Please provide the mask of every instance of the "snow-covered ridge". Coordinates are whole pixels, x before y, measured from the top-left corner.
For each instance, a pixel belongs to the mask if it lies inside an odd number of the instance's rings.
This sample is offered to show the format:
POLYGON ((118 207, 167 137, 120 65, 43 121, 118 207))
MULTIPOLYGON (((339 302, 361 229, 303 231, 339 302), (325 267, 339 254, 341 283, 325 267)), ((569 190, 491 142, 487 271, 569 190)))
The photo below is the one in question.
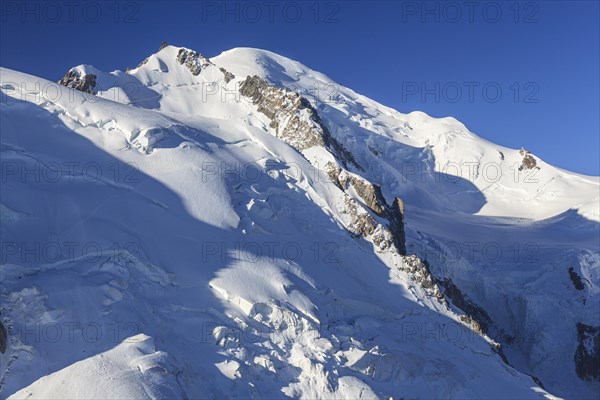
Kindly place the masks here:
POLYGON ((487 386, 501 382, 517 397, 534 397, 539 390, 530 378, 503 364, 488 341, 461 323, 456 313, 441 306, 401 271, 369 251, 369 243, 347 235, 334 211, 326 209, 342 191, 330 181, 312 181, 310 164, 302 155, 260 128, 199 117, 187 124, 198 133, 175 143, 160 141, 150 154, 130 147, 127 132, 167 125, 175 116, 100 99, 96 101, 85 95, 76 104, 64 99, 53 102, 30 102, 8 82, 40 83, 38 78, 2 69, 2 89, 9 97, 0 107, 3 123, 2 164, 32 167, 53 160, 68 160, 81 166, 92 159, 100 168, 134 162, 138 169, 136 180, 80 179, 55 182, 21 180, 11 175, 8 194, 1 199, 6 208, 24 215, 26 222, 15 220, 3 230, 4 240, 29 246, 46 242, 49 229, 61 244, 87 240, 102 249, 101 256, 39 261, 12 248, 2 265, 2 321, 8 328, 10 344, 2 357, 2 397, 104 397, 119 393, 132 398, 200 397, 208 393, 215 396, 272 397, 274 392, 293 397, 373 398, 396 394, 400 385, 419 396, 441 396, 449 392, 458 397, 485 395, 487 386), (243 180, 231 181, 212 174, 202 176, 202 166, 251 162, 272 168, 268 181, 243 180), (280 243, 282 238, 310 255, 300 257, 249 253, 250 249, 236 243, 280 243), (420 329, 425 321, 439 327, 454 324, 461 337, 423 340, 420 329), (27 332, 44 331, 48 326, 72 329, 52 342, 42 332, 40 341, 31 338, 27 332), (63 190, 79 201, 57 215, 46 204, 63 204, 63 190), (126 254, 111 250, 115 243, 135 243, 134 249, 126 254), (482 386, 470 386, 463 375, 489 382, 482 386), (315 243, 325 255, 315 258, 309 251, 315 243), (90 341, 91 326, 104 334, 90 341), (301 169, 303 175, 290 175, 290 165, 301 169), (98 385, 97 375, 111 378, 98 385), (449 377, 444 384, 436 384, 442 375, 449 377), (224 245, 225 253, 211 251, 224 245), (404 338, 396 335, 410 327, 404 338), (332 255, 327 243, 335 244, 332 255))
POLYGON ((74 67, 64 90, 74 91, 68 82, 93 74, 95 95, 48 97, 35 91, 49 82, 2 68, 2 163, 17 172, 9 174, 1 206, 4 242, 16 243, 2 261, 2 320, 9 328, 10 341, 0 372, 1 396, 96 396, 121 390, 133 397, 271 397, 275 394, 306 398, 437 397, 537 397, 545 391, 567 397, 588 397, 598 389, 592 365, 600 353, 592 337, 600 322, 596 312, 599 298, 598 180, 553 168, 534 155, 488 143, 451 118, 435 119, 418 112, 402 114, 359 95, 306 66, 270 52, 256 49, 235 49, 209 59, 190 49, 164 46, 133 70, 105 73, 90 66, 74 67), (96 162, 104 172, 134 163, 135 181, 102 176, 55 182, 23 179, 17 171, 58 161, 96 162), (26 336, 32 329, 74 321, 100 324, 104 329, 116 321, 133 322, 129 337, 110 337, 91 344, 81 339, 85 326, 75 329, 76 344, 65 337, 54 347, 26 336), (50 240, 92 242, 102 248, 101 259, 35 260, 18 250, 50 240), (105 364, 118 373, 103 389, 91 379, 105 364), (114 243, 135 243, 136 250, 123 257, 111 250, 114 243), (78 377, 94 390, 60 384, 68 376, 78 377), (456 250, 475 243, 477 250, 456 257, 456 250), (260 90, 243 90, 252 81, 260 90), (247 173, 249 166, 258 171, 258 178, 247 173))
POLYGON ((399 195, 409 203, 427 202, 427 207, 439 209, 441 204, 450 209, 483 215, 543 219, 574 209, 590 220, 600 221, 599 200, 600 178, 572 173, 553 167, 525 149, 511 149, 488 142, 471 132, 461 123, 452 118, 432 118, 421 112, 403 114, 380 104, 338 84, 328 77, 297 62, 264 50, 240 48, 227 51, 211 60, 189 49, 166 46, 139 67, 124 74, 119 71, 98 76, 99 96, 142 107, 187 114, 229 118, 233 104, 240 101, 239 90, 246 79, 255 75, 276 87, 285 88, 309 100, 335 141, 343 144, 359 164, 371 165, 374 176, 364 176, 380 183, 385 196, 389 198, 399 195), (202 74, 196 69, 190 74, 189 68, 181 64, 183 54, 190 54, 189 59, 205 67, 202 74))
MULTIPOLYGON (((437 205, 445 203, 452 208, 487 215, 539 218, 546 218, 572 208, 577 209, 589 201, 598 202, 599 178, 567 172, 547 164, 537 156, 521 149, 511 149, 488 142, 471 132, 461 123, 452 118, 433 118, 421 112, 403 114, 380 104, 338 84, 328 77, 297 62, 267 51, 239 47, 213 58, 213 62, 224 67, 237 76, 244 76, 252 69, 256 69, 256 75, 270 82, 301 91, 316 107, 321 117, 329 123, 332 134, 347 146, 360 163, 378 165, 372 168, 384 170, 377 181, 383 181, 396 171, 394 180, 406 183, 402 189, 411 196, 414 189, 427 192, 415 194, 416 200, 423 201, 425 197, 435 196, 437 205), (538 168, 529 169, 522 168, 525 158, 533 160, 538 168), (480 191, 485 201, 464 194, 475 190, 480 191), (577 182, 578 190, 573 190, 565 181, 577 182), (412 188, 412 182, 421 183, 421 188, 412 188), (448 191, 456 192, 448 199, 448 191), (440 188, 445 197, 439 197, 440 188)), ((382 186, 386 196, 395 188, 393 182, 382 186)), ((587 218, 600 221, 599 212, 585 213, 587 218)))

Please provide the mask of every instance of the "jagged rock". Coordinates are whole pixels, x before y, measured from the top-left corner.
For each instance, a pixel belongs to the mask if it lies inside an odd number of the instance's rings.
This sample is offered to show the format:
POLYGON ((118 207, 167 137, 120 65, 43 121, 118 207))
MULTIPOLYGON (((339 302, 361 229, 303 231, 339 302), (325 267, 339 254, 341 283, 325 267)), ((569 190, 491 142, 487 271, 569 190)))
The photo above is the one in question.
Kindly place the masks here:
POLYGON ((200 74, 201 70, 207 66, 212 64, 209 59, 198 53, 194 51, 185 49, 180 49, 177 56, 177 60, 179 64, 184 65, 189 69, 192 74, 196 76, 200 74))
POLYGON ((284 88, 273 87, 257 76, 246 78, 240 88, 240 92, 243 96, 250 97, 254 104, 258 105, 258 111, 266 115, 271 121, 270 127, 275 128, 277 136, 293 147, 300 151, 316 146, 325 146, 324 133, 312 117, 312 111, 307 107, 306 100, 297 94, 284 88), (305 110, 308 117, 303 122, 299 114, 305 110))
POLYGON ((577 375, 582 379, 592 381, 600 381, 600 326, 592 326, 581 323, 577 323, 577 329, 578 345, 574 357, 577 375))
POLYGON ((342 173, 339 173, 337 179, 340 187, 346 187, 347 183, 350 183, 368 208, 378 216, 387 219, 389 222, 387 227, 392 238, 393 243, 400 255, 406 255, 406 243, 404 225, 404 202, 398 197, 396 197, 392 206, 388 206, 379 186, 364 180, 353 177, 346 179, 342 173))
POLYGON ((394 239, 394 243, 398 251, 402 255, 406 255, 406 241, 404 225, 404 202, 398 197, 396 197, 390 210, 388 220, 390 221, 389 228, 391 232, 394 239))
POLYGON ((220 67, 219 69, 224 75, 225 84, 226 83, 228 83, 235 78, 235 75, 224 69, 225 68, 220 67))
MULTIPOLYGON (((246 77, 239 89, 241 95, 248 98, 258 107, 258 111, 267 116, 271 121, 269 126, 274 129, 277 136, 297 150, 302 151, 317 146, 328 148, 335 157, 346 167, 349 163, 362 170, 351 153, 335 140, 309 101, 298 94, 285 88, 273 86, 263 79, 255 75, 246 77)), ((325 170, 332 182, 346 193, 350 184, 366 207, 377 216, 388 220, 388 226, 384 227, 368 212, 363 211, 355 199, 347 194, 345 200, 346 213, 350 215, 349 229, 354 235, 371 238, 376 246, 381 250, 386 250, 394 245, 401 256, 406 254, 404 226, 404 211, 403 202, 397 197, 391 208, 387 204, 380 187, 366 180, 348 173, 338 163, 328 162, 325 166, 325 170)))
POLYGON ((355 200, 351 196, 345 195, 345 201, 346 209, 351 218, 352 222, 350 228, 349 226, 351 232, 356 235, 364 237, 368 237, 374 233, 377 227, 377 222, 372 216, 365 212, 360 213, 355 200))
POLYGON ((297 93, 282 87, 276 87, 259 77, 255 75, 246 78, 242 83, 239 90, 242 95, 251 99, 253 103, 258 106, 258 111, 264 114, 271 120, 270 127, 275 129, 277 136, 296 149, 302 151, 315 146, 322 146, 328 148, 345 166, 351 164, 361 171, 362 169, 351 153, 340 144, 332 135, 308 100, 297 93))
POLYGON ((573 267, 569 267, 568 271, 569 273, 570 278, 574 285, 575 289, 580 290, 584 290, 585 287, 581 278, 578 273, 574 271, 573 267))
POLYGON ((381 250, 385 251, 393 246, 393 241, 391 237, 387 231, 383 229, 381 229, 381 225, 378 225, 378 229, 373 233, 372 238, 373 243, 381 250))
POLYGON ((161 42, 161 43, 159 47, 159 51, 163 49, 168 46, 170 45, 165 41, 161 42))
MULTIPOLYGON (((358 203, 356 199, 351 196, 347 193, 344 193, 345 204, 345 208, 343 212, 349 216, 349 221, 346 227, 353 235, 359 237, 370 238, 378 249, 382 250, 386 250, 393 246, 394 242, 391 232, 387 228, 382 225, 358 203)), ((348 187, 350 179, 347 172, 343 170, 338 166, 332 163, 328 163, 326 167, 329 175, 333 182, 345 192, 348 187)))
POLYGON ((8 337, 7 332, 4 326, 0 320, 0 353, 5 353, 7 346, 7 339, 8 337))
POLYGON ((446 300, 436 281, 431 272, 428 264, 415 255, 409 255, 405 256, 402 256, 403 264, 402 270, 408 274, 410 278, 421 286, 429 295, 438 299, 443 304, 447 306, 446 300))
MULTIPOLYGON (((379 186, 362 179, 350 175, 335 163, 329 162, 325 165, 325 171, 334 184, 344 191, 351 185, 367 207, 377 215, 388 220, 389 222, 387 227, 393 243, 400 255, 406 255, 406 243, 404 225, 404 203, 400 198, 396 197, 392 206, 393 207, 389 207, 383 195, 379 186)), ((389 247, 385 237, 377 237, 378 244, 389 247)))
MULTIPOLYGON (((270 127, 275 129, 276 135, 296 149, 300 151, 316 146, 322 146, 328 148, 336 158, 340 160, 345 165, 349 163, 362 169, 349 152, 334 139, 308 100, 296 93, 280 87, 274 87, 256 75, 247 77, 241 85, 239 90, 242 95, 251 99, 253 103, 258 106, 258 111, 265 115, 271 120, 270 127)), ((393 242, 401 255, 406 255, 404 231, 403 207, 396 205, 391 209, 387 204, 379 186, 374 185, 366 180, 350 175, 334 162, 328 162, 325 166, 325 170, 332 182, 345 192, 350 184, 364 203, 375 215, 388 219, 390 229, 387 234, 383 233, 372 237, 375 244, 381 249, 388 249, 393 242)), ((351 221, 350 231, 354 234, 364 237, 372 236, 379 224, 369 213, 359 213, 357 205, 352 197, 348 196, 346 200, 347 213, 351 216, 351 221)))
POLYGON ((342 185, 341 178, 342 169, 338 165, 332 162, 327 162, 324 169, 330 179, 330 181, 340 188, 341 190, 345 191, 347 187, 345 181, 342 185))
POLYGON ((470 316, 468 315, 462 315, 459 317, 461 321, 467 325, 476 332, 481 335, 484 335, 485 333, 482 328, 481 325, 470 316))
POLYGON ((465 296, 455 284, 449 279, 438 280, 438 281, 444 289, 445 295, 451 300, 454 305, 464 311, 471 322, 471 327, 479 333, 487 333, 493 322, 490 317, 484 309, 480 307, 465 296))
POLYGON ((520 170, 526 169, 529 170, 536 168, 540 169, 539 168, 535 159, 531 154, 527 154, 523 159, 520 168, 520 170))
POLYGON ((84 74, 83 76, 77 71, 71 68, 65 75, 62 79, 58 81, 58 84, 83 92, 91 94, 96 94, 95 90, 97 77, 93 74, 84 74))
POLYGON ((384 216, 387 209, 387 205, 381 191, 379 186, 365 180, 354 177, 350 177, 350 181, 356 192, 370 209, 378 215, 380 216, 384 216))
POLYGON ((521 164, 519 168, 520 171, 525 169, 526 170, 530 170, 535 168, 539 170, 539 166, 537 166, 537 162, 536 160, 531 153, 523 148, 521 148, 519 152, 523 157, 522 163, 521 164))

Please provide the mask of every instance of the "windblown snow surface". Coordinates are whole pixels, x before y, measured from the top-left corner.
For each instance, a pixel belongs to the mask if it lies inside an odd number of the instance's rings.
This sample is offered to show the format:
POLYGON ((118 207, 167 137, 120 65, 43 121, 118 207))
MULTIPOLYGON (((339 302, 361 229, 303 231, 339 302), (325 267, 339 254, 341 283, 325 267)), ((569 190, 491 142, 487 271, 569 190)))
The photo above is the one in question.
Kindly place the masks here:
MULTIPOLYGON (((1 135, 2 189, 0 203, 2 252, 0 318, 8 334, 5 353, 0 354, 0 397, 13 399, 322 398, 595 398, 599 394, 598 377, 581 378, 575 354, 582 353, 593 376, 598 339, 589 333, 582 342, 578 324, 600 327, 599 178, 576 174, 550 166, 534 154, 535 168, 521 168, 526 153, 482 140, 454 118, 433 118, 421 112, 402 114, 339 85, 326 76, 292 60, 264 50, 237 48, 207 60, 186 49, 166 46, 133 70, 106 73, 86 64, 74 68, 76 75, 95 74, 94 96, 30 75, 1 68, 1 135), (362 236, 351 229, 357 217, 370 211, 354 186, 345 191, 326 174, 326 164, 340 157, 321 144, 298 149, 285 142, 267 114, 238 90, 249 75, 306 97, 328 131, 354 160, 345 165, 346 175, 379 185, 388 205, 398 196, 404 201, 407 252, 426 261, 441 298, 406 269, 408 261, 395 248, 378 245, 376 233, 362 236)), ((381 230, 385 221, 373 215, 381 230)))

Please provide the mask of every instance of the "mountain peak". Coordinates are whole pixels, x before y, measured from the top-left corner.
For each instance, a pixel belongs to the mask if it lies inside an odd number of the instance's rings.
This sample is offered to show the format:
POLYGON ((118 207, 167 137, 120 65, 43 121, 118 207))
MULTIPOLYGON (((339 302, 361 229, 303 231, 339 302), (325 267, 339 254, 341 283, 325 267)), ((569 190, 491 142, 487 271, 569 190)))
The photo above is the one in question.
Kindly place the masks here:
POLYGON ((409 394, 421 398, 483 398, 493 396, 536 398, 545 393, 537 384, 568 397, 589 397, 600 351, 593 338, 598 332, 599 267, 598 177, 585 177, 554 168, 526 151, 501 147, 479 137, 453 118, 433 118, 422 112, 404 114, 361 95, 298 62, 261 49, 236 48, 210 59, 191 49, 165 44, 133 70, 106 73, 86 64, 70 69, 60 84, 95 95, 33 98, 24 88, 38 88, 42 79, 2 68, 2 130, 3 194, 0 213, 13 245, 3 248, 3 308, 0 343, 2 390, 17 397, 83 397, 101 374, 110 374, 106 384, 117 393, 124 387, 154 398, 272 397, 275 392, 292 397, 385 398, 409 394), (49 323, 79 320, 82 314, 104 328, 117 321, 131 321, 135 328, 115 342, 113 331, 93 343, 63 335, 61 345, 14 332, 49 323), (99 253, 40 261, 28 256, 47 239, 91 243, 99 253), (55 181, 52 169, 58 162, 79 168, 55 181), (73 392, 62 393, 66 376, 74 376, 73 392), (42 179, 28 179, 30 172, 49 171, 42 179))

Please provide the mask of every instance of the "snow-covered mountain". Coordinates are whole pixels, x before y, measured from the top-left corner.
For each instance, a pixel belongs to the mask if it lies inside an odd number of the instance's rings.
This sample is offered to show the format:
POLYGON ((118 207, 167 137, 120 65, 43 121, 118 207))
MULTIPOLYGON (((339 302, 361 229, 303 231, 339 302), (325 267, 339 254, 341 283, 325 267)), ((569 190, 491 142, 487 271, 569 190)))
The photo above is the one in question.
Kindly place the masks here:
POLYGON ((1 216, 0 396, 11 398, 457 398, 596 398, 600 389, 600 179, 557 169, 527 151, 501 147, 479 137, 453 118, 434 119, 418 111, 406 115, 366 98, 299 63, 265 50, 238 48, 209 59, 192 50, 166 45, 131 70, 107 73, 85 64, 71 69, 59 83, 1 68, 1 150, 2 171, 1 216))

